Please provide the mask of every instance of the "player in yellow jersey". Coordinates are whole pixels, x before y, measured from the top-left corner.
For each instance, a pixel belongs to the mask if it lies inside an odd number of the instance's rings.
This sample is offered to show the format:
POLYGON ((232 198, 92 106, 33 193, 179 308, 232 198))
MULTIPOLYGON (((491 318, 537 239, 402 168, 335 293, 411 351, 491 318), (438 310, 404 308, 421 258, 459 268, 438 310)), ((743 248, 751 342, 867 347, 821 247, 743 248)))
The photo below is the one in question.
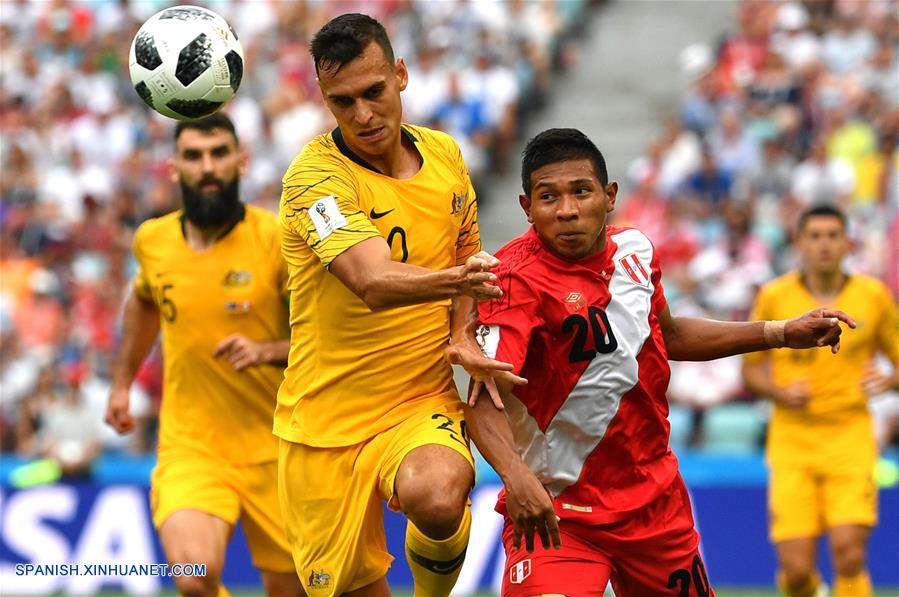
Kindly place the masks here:
POLYGON ((859 274, 845 274, 840 265, 849 248, 844 214, 830 206, 814 207, 801 216, 798 226, 798 245, 803 267, 765 285, 757 296, 753 319, 786 319, 813 308, 826 307, 850 312, 858 327, 841 338, 842 350, 835 356, 823 348, 807 351, 772 351, 745 355, 743 374, 748 389, 774 399, 767 452, 771 476, 769 494, 772 540, 776 545, 780 567, 779 583, 788 595, 814 595, 820 581, 816 569, 816 547, 819 536, 828 533, 837 577, 834 586, 836 597, 863 597, 872 593, 865 563, 868 536, 876 521, 876 490, 873 474, 876 458, 875 438, 866 397, 899 386, 899 375, 884 377, 873 368, 874 355, 881 350, 892 362, 895 371, 899 371, 899 336, 896 304, 888 289, 878 280, 859 274))
POLYGON ((372 18, 353 13, 335 18, 316 34, 310 46, 321 92, 339 127, 309 142, 284 175, 280 211, 283 251, 289 270, 291 297, 292 344, 285 379, 279 391, 274 430, 280 438, 279 489, 287 531, 298 572, 308 595, 390 595, 385 576, 393 558, 386 550, 381 500, 407 516, 406 555, 412 570, 416 597, 448 596, 464 561, 471 519, 467 503, 474 476, 462 408, 444 352, 452 335, 455 358, 489 382, 492 376, 523 381, 507 372, 512 367, 486 358, 466 329, 478 299, 502 296, 489 269, 499 262, 480 250, 475 194, 458 145, 447 134, 403 123, 400 93, 407 85, 407 71, 402 59, 395 59, 384 28, 372 18))
POLYGON ((133 250, 140 268, 124 311, 122 343, 116 360, 106 419, 118 432, 128 432, 135 426, 129 412, 129 387, 161 328, 164 375, 158 458, 151 480, 151 504, 155 526, 170 563, 205 563, 207 576, 175 578, 180 594, 190 596, 212 596, 226 592, 220 583, 227 544, 238 518, 242 520, 250 551, 269 595, 288 597, 302 595, 282 523, 277 494, 277 439, 271 433, 272 413, 289 345, 285 263, 280 255, 280 232, 275 214, 239 202, 239 180, 247 165, 247 156, 240 148, 232 122, 220 113, 203 120, 179 123, 175 131, 176 154, 172 162, 172 179, 181 186, 184 210, 142 223, 134 237, 133 250))

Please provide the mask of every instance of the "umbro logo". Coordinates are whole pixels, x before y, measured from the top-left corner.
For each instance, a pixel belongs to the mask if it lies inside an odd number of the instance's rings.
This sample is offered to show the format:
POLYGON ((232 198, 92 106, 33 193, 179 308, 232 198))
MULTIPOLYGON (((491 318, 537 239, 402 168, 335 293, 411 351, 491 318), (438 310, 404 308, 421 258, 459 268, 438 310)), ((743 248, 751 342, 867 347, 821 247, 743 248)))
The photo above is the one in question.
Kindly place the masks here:
POLYGON ((379 219, 391 213, 395 209, 390 209, 386 211, 382 212, 377 212, 373 207, 370 211, 369 215, 371 220, 379 219))

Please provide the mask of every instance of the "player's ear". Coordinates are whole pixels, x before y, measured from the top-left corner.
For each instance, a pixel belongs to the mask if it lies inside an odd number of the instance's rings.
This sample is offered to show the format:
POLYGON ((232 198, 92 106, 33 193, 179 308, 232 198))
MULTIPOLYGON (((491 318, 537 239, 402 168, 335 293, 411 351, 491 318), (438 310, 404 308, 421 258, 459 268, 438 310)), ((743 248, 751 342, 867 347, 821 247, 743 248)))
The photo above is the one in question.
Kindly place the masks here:
POLYGON ((528 195, 521 194, 519 197, 519 202, 527 217, 527 221, 530 223, 533 223, 533 219, 531 215, 531 201, 528 195))
POLYGON ((168 159, 168 166, 169 174, 171 182, 178 184, 179 180, 179 175, 176 164, 176 158, 173 157, 168 159))
POLYGON ((614 211, 618 190, 618 183, 615 181, 610 181, 606 186, 605 191, 607 198, 607 213, 614 211))
POLYGON ((245 148, 241 146, 238 148, 239 156, 239 174, 242 178, 245 176, 248 170, 248 164, 249 158, 248 153, 245 148))
POLYGON ((397 77, 398 82, 400 91, 404 91, 406 89, 408 82, 408 71, 403 58, 397 58, 395 65, 395 73, 397 77))

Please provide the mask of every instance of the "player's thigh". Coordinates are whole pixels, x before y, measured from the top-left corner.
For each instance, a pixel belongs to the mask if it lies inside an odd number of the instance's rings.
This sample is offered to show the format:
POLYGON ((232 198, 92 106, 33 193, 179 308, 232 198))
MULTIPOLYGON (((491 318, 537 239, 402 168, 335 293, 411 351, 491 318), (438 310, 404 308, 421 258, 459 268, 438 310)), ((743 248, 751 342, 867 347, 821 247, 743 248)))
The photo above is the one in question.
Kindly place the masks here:
POLYGON ((858 525, 873 527, 877 521, 877 503, 878 495, 874 473, 876 458, 874 454, 866 454, 823 471, 823 516, 827 529, 843 525, 858 525))
POLYGON ((187 563, 206 563, 210 569, 220 571, 227 542, 240 511, 239 496, 227 480, 230 468, 227 464, 189 455, 169 455, 160 456, 151 478, 151 507, 154 522, 169 561, 187 563))
POLYGON ((769 484, 769 504, 770 538, 775 544, 788 540, 820 536, 824 530, 824 506, 821 479, 810 467, 800 466, 771 466, 769 484))
POLYGON ((598 549, 582 540, 578 531, 580 527, 563 520, 559 523, 562 545, 560 549, 546 549, 537 541, 533 552, 527 552, 523 547, 515 551, 513 545, 514 528, 510 519, 506 516, 502 534, 502 539, 506 557, 502 587, 502 597, 534 597, 540 595, 563 595, 567 597, 602 597, 612 571, 612 565, 607 557, 598 549))
POLYGON ((277 572, 269 570, 260 569, 260 574, 267 597, 305 597, 305 593, 295 570, 287 572, 277 572))
POLYGON ((459 514, 465 505, 474 482, 474 462, 469 448, 469 444, 461 402, 456 401, 439 406, 422 410, 418 416, 412 417, 386 434, 380 482, 380 492, 392 509, 406 511, 421 504, 430 504, 438 511, 451 509, 459 514))
POLYGON ((702 597, 714 595, 700 551, 700 539, 695 527, 689 496, 682 480, 678 477, 669 489, 625 523, 606 532, 598 532, 594 541, 609 545, 609 556, 615 567, 611 580, 616 593, 621 596, 670 594, 686 596, 698 595, 702 597))
POLYGON ((871 527, 862 525, 846 524, 828 528, 828 535, 834 563, 837 573, 852 576, 859 573, 864 568, 867 557, 867 546, 871 531, 871 527), (851 572, 844 573, 847 570, 851 572))
POLYGON ((185 509, 176 511, 170 514, 159 528, 158 534, 168 561, 172 564, 205 564, 208 577, 218 579, 223 569, 226 549, 234 526, 219 518, 201 511, 185 509))
POLYGON ((379 465, 381 455, 373 441, 353 446, 337 448, 318 448, 280 440, 278 469, 278 490, 283 519, 295 566, 306 593, 315 597, 343 594, 376 582, 387 574, 392 558, 386 548, 381 501, 377 491, 379 465))
POLYGON ((262 463, 236 468, 234 485, 239 488, 241 504, 241 520, 253 562, 258 569, 274 572, 287 572, 297 578, 290 548, 284 528, 283 518, 279 503, 277 477, 278 466, 276 461, 262 463))

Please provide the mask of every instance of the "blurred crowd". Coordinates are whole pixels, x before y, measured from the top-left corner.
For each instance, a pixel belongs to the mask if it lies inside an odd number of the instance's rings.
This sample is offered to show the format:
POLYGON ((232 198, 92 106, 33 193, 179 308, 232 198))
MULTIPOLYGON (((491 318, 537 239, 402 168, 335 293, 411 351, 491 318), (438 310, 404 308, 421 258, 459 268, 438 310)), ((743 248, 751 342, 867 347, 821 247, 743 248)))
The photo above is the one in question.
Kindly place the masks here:
MULTIPOLYGON (((666 276, 666 291, 674 312, 724 319, 745 319, 760 285, 797 265, 791 242, 798 213, 815 203, 830 203, 843 209, 849 217, 853 251, 845 267, 881 278, 899 296, 899 68, 899 4, 894 0, 741 0, 734 29, 719 40, 716 47, 700 44, 687 47, 680 55, 680 65, 690 83, 678 109, 627 172, 629 195, 624 197, 615 223, 640 227, 655 241, 666 276)), ((742 434, 740 423, 715 429, 702 423, 707 408, 732 400, 748 399, 741 384, 739 356, 711 363, 675 363, 669 397, 692 412, 686 444, 709 446, 716 434, 731 443, 728 429, 742 434)), ((882 422, 897 416, 895 397, 884 401, 882 422)), ((746 423, 765 418, 760 404, 743 412, 746 423)), ((759 442, 765 426, 756 425, 753 432, 759 442)))
MULTIPOLYGON (((103 450, 145 452, 152 449, 161 388, 161 369, 158 352, 146 362, 133 389, 132 408, 140 423, 137 434, 120 439, 102 424, 122 302, 135 268, 130 253, 131 234, 142 221, 180 208, 167 165, 173 150, 173 122, 149 111, 131 87, 127 64, 130 43, 143 20, 175 2, 155 0, 3 0, 0 10, 0 346, 0 449, 24 456, 42 456, 61 464, 64 473, 76 475, 88 472, 92 459, 103 450)), ((209 0, 199 3, 222 14, 238 32, 245 52, 244 78, 239 93, 227 108, 250 155, 250 170, 240 185, 243 200, 276 210, 282 173, 307 140, 335 125, 320 99, 307 47, 312 34, 337 13, 359 11, 375 16, 387 26, 397 55, 406 58, 411 82, 404 95, 405 120, 447 130, 460 142, 478 188, 488 172, 502 171, 520 138, 525 118, 548 102, 551 77, 573 65, 575 46, 594 2, 583 0, 528 2, 520 0, 304 0, 209 0)))

